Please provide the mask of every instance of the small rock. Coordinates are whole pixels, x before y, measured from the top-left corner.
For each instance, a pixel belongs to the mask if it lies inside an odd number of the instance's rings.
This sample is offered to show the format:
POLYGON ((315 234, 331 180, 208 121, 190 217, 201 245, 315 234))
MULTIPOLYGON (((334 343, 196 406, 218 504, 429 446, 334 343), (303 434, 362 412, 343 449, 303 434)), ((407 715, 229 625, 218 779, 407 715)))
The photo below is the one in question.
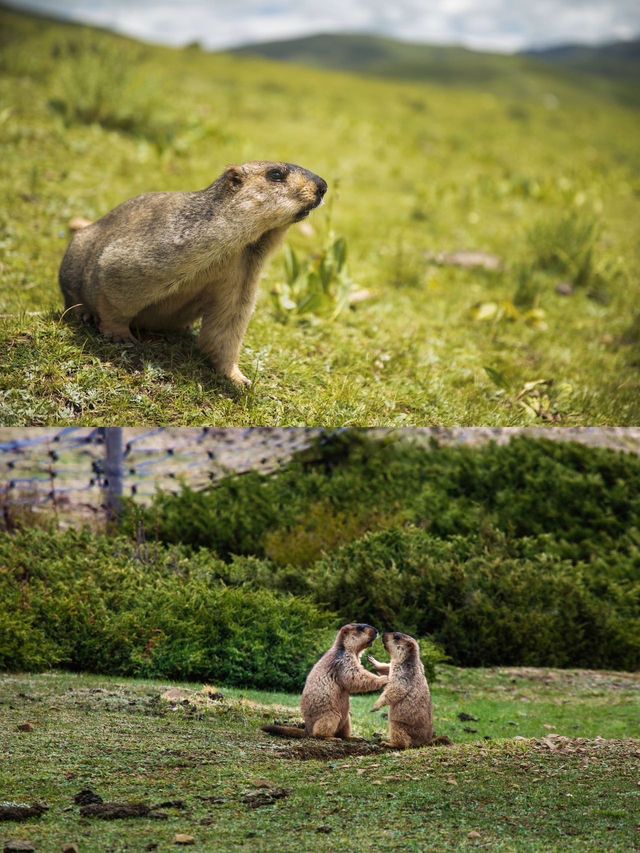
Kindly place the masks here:
POLYGON ((195 838, 190 835, 178 833, 174 837, 174 844, 179 845, 195 845, 195 838))
POLYGON ((481 834, 477 831, 470 831, 467 837, 470 839, 477 839, 481 838, 481 834))
POLYGON ((480 720, 477 718, 472 715, 468 714, 464 712, 460 712, 457 716, 460 721, 465 722, 476 722, 480 720))
POLYGON ((332 827, 326 825, 322 825, 322 826, 317 827, 316 832, 319 833, 324 834, 328 834, 332 832, 332 827))
POLYGON ((63 844, 62 853, 79 853, 79 849, 76 843, 69 843, 64 845, 63 844))
POLYGON ((77 793, 74 797, 74 802, 78 805, 85 806, 83 805, 98 804, 103 803, 103 798, 91 789, 90 788, 86 788, 77 793))
POLYGON ((30 732, 34 731, 35 727, 32 723, 28 722, 27 722, 20 724, 17 726, 17 730, 23 732, 30 732))
POLYGON ((288 797, 291 793, 291 789, 277 788, 273 788, 268 790, 258 790, 250 792, 242 797, 242 802, 251 808, 259 808, 265 806, 274 804, 278 800, 288 797))
POLYGON ((159 845, 159 844, 155 842, 152 842, 146 845, 145 850, 148 851, 153 851, 158 849, 159 845))
POLYGON ((349 305, 356 305, 368 300, 372 297, 371 291, 364 289, 358 289, 350 294, 348 297, 348 301, 349 305))
POLYGON ((457 251, 448 253, 426 253, 426 259, 443 266, 449 266, 467 269, 481 268, 491 272, 500 271, 503 267, 503 262, 500 257, 481 251, 457 251))
POLYGON ((33 853, 36 849, 31 842, 19 840, 7 840, 4 844, 4 853, 33 853))
POLYGON ((571 296, 574 291, 574 285, 570 282, 560 282, 555 286, 555 290, 558 295, 565 296, 571 296))

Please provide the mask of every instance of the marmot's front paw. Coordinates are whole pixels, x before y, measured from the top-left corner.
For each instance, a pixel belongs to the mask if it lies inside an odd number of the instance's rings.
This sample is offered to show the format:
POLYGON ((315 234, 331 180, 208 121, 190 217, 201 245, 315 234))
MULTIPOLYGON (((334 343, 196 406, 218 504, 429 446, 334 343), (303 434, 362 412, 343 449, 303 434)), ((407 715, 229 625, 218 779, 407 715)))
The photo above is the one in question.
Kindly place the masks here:
POLYGON ((110 326, 102 322, 100 326, 100 332, 105 338, 113 342, 120 343, 130 343, 137 344, 139 343, 138 339, 134 337, 129 328, 124 326, 110 326))
POLYGON ((227 378, 235 385, 239 388, 249 388, 252 384, 250 380, 241 372, 239 368, 235 367, 227 374, 227 378))

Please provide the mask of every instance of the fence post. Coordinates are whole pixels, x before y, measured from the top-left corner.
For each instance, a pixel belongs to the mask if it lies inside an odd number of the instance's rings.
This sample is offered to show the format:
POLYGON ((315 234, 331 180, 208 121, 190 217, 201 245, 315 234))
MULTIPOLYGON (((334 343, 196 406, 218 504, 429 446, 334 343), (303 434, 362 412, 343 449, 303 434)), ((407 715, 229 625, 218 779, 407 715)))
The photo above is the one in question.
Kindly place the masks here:
POLYGON ((122 507, 123 481, 123 429, 119 427, 108 427, 104 429, 105 449, 105 479, 104 483, 107 518, 108 523, 117 521, 120 515, 122 507))

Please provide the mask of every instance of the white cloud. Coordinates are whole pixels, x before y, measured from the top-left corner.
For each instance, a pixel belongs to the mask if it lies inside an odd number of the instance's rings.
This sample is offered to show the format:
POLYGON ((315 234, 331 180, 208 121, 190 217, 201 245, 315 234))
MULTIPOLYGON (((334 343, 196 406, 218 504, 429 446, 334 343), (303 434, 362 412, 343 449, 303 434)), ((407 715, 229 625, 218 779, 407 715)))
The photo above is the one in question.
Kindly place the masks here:
POLYGON ((500 0, 354 0, 275 0, 172 0, 13 0, 13 4, 112 28, 127 34, 152 41, 176 45, 198 40, 208 48, 217 49, 245 43, 297 36, 309 33, 351 31, 373 32, 410 40, 446 44, 454 43, 485 50, 512 51, 527 47, 572 42, 594 43, 632 37, 640 31, 640 4, 635 0, 500 0))

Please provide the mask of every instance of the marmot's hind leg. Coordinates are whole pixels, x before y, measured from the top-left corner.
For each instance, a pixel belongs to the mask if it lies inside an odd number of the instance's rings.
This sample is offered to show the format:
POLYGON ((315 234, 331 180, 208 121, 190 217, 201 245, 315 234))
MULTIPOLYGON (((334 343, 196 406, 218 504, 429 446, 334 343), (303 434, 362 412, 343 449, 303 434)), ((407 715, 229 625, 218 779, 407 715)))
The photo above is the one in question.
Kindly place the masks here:
POLYGON ((346 718, 342 723, 337 732, 337 737, 344 739, 350 739, 352 730, 351 721, 351 717, 349 713, 346 718))
POLYGON ((389 738, 385 745, 397 749, 409 749, 412 745, 412 736, 401 726, 396 725, 392 723, 389 727, 389 738))
POLYGON ((339 739, 338 731, 340 727, 341 719, 339 714, 325 714, 313 723, 312 736, 325 739, 339 739))
POLYGON ((111 305, 111 304, 102 294, 99 298, 97 308, 99 329, 102 335, 107 338, 114 341, 128 341, 136 343, 138 342, 132 333, 130 327, 131 317, 127 317, 111 305))

